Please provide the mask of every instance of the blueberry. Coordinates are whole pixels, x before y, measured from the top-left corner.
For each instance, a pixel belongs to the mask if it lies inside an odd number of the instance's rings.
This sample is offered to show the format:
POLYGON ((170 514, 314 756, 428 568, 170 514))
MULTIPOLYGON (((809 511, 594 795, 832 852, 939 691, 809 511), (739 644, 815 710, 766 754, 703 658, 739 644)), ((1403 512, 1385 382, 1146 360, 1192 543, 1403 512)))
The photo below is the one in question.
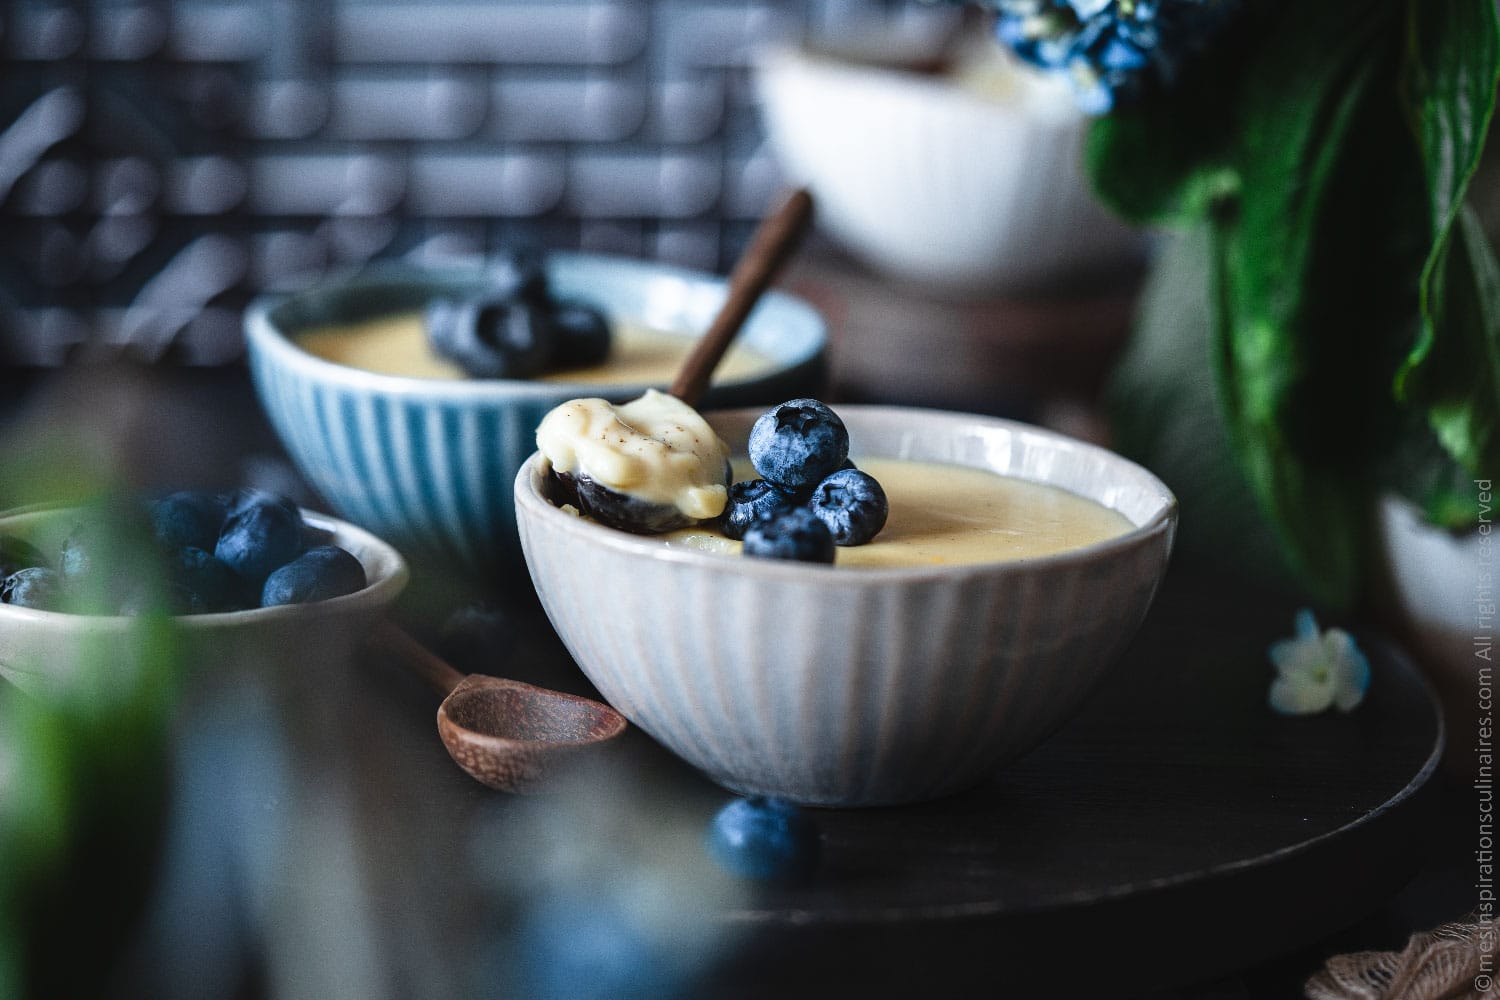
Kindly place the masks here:
POLYGON ((284 509, 287 513, 300 520, 300 510, 297 505, 291 498, 264 490, 253 488, 242 488, 229 494, 218 495, 214 499, 224 507, 224 521, 221 526, 226 525, 229 520, 241 514, 251 507, 266 504, 274 504, 284 509))
POLYGON ((835 546, 833 538, 826 525, 807 507, 791 507, 773 513, 750 524, 745 530, 743 540, 743 554, 748 556, 820 563, 833 563, 835 556, 835 546))
POLYGON ((425 313, 424 322, 431 346, 436 353, 454 362, 472 377, 522 379, 540 374, 550 361, 552 328, 548 321, 546 304, 533 302, 509 293, 486 290, 458 300, 437 299, 430 303, 425 313))
POLYGON ((743 878, 782 882, 807 880, 817 868, 821 851, 820 834, 813 820, 798 806, 781 799, 753 796, 730 802, 717 813, 711 823, 707 841, 708 853, 724 869, 743 878))
POLYGON ((862 545, 874 538, 885 525, 889 512, 889 504, 883 488, 871 475, 855 469, 835 471, 819 483, 809 501, 809 508, 828 528, 836 545, 845 546, 862 545))
POLYGON ((63 591, 60 576, 50 568, 35 566, 20 569, 5 577, 0 586, 0 602, 17 606, 43 610, 57 610, 62 603, 63 591))
POLYGON ((84 614, 114 614, 122 598, 132 592, 143 577, 151 577, 158 568, 153 558, 156 550, 147 533, 149 529, 142 512, 132 506, 111 505, 91 511, 75 524, 62 545, 56 567, 71 604, 84 614))
POLYGON ((680 511, 675 505, 647 500, 606 487, 588 476, 557 472, 555 477, 564 495, 586 515, 602 524, 624 531, 640 534, 659 534, 690 526, 697 522, 680 511))
POLYGON ((792 492, 809 489, 843 464, 848 456, 849 438, 842 420, 826 405, 814 399, 797 399, 780 404, 758 418, 752 427, 748 443, 749 458, 760 476, 775 485, 792 492))
POLYGON ((494 260, 487 271, 488 289, 499 295, 515 297, 534 304, 542 304, 548 301, 550 296, 548 279, 543 256, 532 250, 514 250, 494 260))
POLYGON ((518 626, 503 609, 485 602, 475 602, 461 607, 450 614, 440 629, 439 651, 446 660, 464 671, 480 673, 495 670, 495 664, 508 658, 518 642, 520 633, 518 626))
POLYGON ((295 558, 302 552, 304 526, 299 513, 274 500, 255 500, 227 521, 215 547, 214 555, 228 565, 248 586, 259 589, 271 572, 295 558))
POLYGON ((140 578, 131 582, 109 613, 125 616, 138 616, 152 614, 185 614, 194 612, 190 595, 182 585, 168 579, 163 586, 159 580, 140 578))
POLYGON ((111 533, 103 522, 93 517, 89 517, 75 524, 65 539, 59 554, 58 570, 65 585, 74 587, 113 562, 111 533))
POLYGON ((174 493, 150 504, 149 515, 154 536, 165 551, 174 552, 183 548, 212 549, 216 542, 227 513, 225 498, 210 494, 185 491, 174 493))
POLYGON ((735 540, 743 539, 746 529, 756 520, 793 505, 795 498, 764 480, 757 479, 734 483, 730 486, 726 507, 718 522, 718 527, 726 537, 735 540))
POLYGON ((234 610, 242 606, 243 583, 232 568, 213 554, 201 548, 188 546, 179 550, 169 580, 172 585, 174 609, 186 613, 211 613, 234 610))
POLYGON ((583 367, 602 363, 610 356, 611 333, 608 321, 599 310, 579 302, 559 302, 552 307, 550 322, 552 329, 552 355, 549 366, 559 368, 583 367))
POLYGON ((363 567, 352 554, 337 546, 320 546, 308 550, 300 556, 270 574, 263 587, 261 601, 263 607, 320 601, 353 593, 366 587, 366 578, 363 567))
POLYGON ((49 566, 48 561, 42 552, 28 542, 16 536, 0 535, 0 581, 21 569, 49 566))

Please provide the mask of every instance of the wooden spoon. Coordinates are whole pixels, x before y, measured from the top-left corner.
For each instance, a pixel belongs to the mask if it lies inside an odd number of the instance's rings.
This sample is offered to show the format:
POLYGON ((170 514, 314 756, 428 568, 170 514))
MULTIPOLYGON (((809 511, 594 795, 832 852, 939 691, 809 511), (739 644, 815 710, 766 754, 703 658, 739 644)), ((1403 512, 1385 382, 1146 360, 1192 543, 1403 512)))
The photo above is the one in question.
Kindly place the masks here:
MULTIPOLYGON (((764 292, 795 251, 812 218, 813 200, 806 189, 794 190, 760 223, 729 277, 726 298, 709 327, 685 359, 667 393, 691 407, 697 407, 708 388, 712 373, 764 292)), ((594 480, 586 472, 554 472, 566 496, 594 519, 615 528, 636 533, 655 534, 693 523, 672 505, 650 501, 618 491, 594 480)))
POLYGON ((685 359, 668 392, 690 406, 697 407, 710 382, 714 370, 755 305, 799 245, 812 217, 813 201, 808 190, 798 189, 791 192, 776 210, 759 225, 729 277, 726 298, 708 329, 685 359))
MULTIPOLYGON (((607 704, 509 679, 460 673, 392 623, 378 624, 371 639, 393 654, 444 697, 437 714, 439 734, 452 759, 475 779, 497 790, 520 792, 534 790, 552 768, 573 756, 618 737, 627 727, 626 719, 607 704)), ((796 247, 811 218, 812 200, 806 190, 797 190, 760 225, 731 275, 726 299, 708 329, 685 360, 669 392, 694 407, 707 389, 713 371, 757 302, 796 247)))
POLYGON ((558 765, 619 736, 627 727, 627 720, 607 704, 510 679, 460 673, 391 622, 377 624, 371 639, 382 650, 393 654, 444 697, 436 715, 440 737, 453 760, 475 780, 501 791, 526 793, 535 790, 558 765))

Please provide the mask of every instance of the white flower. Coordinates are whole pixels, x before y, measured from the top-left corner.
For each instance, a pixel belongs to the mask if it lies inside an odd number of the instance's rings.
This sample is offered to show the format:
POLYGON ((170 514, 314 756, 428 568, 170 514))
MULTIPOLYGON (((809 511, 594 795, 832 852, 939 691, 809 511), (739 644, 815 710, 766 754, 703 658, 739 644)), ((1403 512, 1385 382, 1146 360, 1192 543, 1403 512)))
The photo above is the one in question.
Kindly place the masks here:
POLYGON ((1370 681, 1369 662, 1347 632, 1337 628, 1321 631, 1311 611, 1303 608, 1295 615, 1296 637, 1272 642, 1268 653, 1277 675, 1270 688, 1269 705, 1278 713, 1292 715, 1320 713, 1333 706, 1342 712, 1352 711, 1362 701, 1370 681))

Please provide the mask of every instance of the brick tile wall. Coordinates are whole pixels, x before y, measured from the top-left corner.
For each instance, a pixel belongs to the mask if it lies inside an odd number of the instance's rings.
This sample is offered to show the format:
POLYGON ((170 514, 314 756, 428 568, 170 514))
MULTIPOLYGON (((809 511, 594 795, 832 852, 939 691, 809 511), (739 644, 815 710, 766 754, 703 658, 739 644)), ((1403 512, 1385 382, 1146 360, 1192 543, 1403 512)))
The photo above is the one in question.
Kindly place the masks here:
POLYGON ((293 288, 325 271, 391 255, 427 260, 492 251, 516 242, 640 255, 711 270, 725 267, 780 180, 761 133, 747 63, 761 42, 859 31, 897 18, 950 18, 952 10, 904 0, 155 0, 10 0, 0 20, 0 363, 52 365, 83 354, 128 351, 148 359, 191 364, 225 364, 241 356, 238 310, 259 290, 293 288))

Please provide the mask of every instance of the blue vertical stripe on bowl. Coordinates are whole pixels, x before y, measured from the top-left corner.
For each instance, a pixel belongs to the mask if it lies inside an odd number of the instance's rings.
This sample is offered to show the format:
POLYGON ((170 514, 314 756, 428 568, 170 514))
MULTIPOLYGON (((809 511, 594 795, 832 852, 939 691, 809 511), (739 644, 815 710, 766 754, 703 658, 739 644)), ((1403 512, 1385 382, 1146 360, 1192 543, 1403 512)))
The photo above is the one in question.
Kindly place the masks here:
MULTIPOLYGON (((632 399, 647 387, 639 384, 588 386, 523 381, 418 379, 372 373, 322 360, 296 347, 295 335, 310 328, 417 309, 434 295, 476 287, 485 273, 480 265, 429 269, 394 265, 372 269, 292 295, 259 299, 247 310, 246 328, 252 377, 269 419, 300 471, 339 514, 412 552, 433 556, 487 576, 522 575, 513 501, 514 476, 535 448, 535 427, 557 403, 582 395, 632 399)), ((723 279, 656 264, 597 256, 561 254, 549 259, 549 275, 559 296, 591 301, 617 317, 689 336, 704 330, 725 294, 723 279)), ((704 407, 760 405, 818 392, 825 371, 826 327, 820 315, 800 299, 773 292, 760 303, 740 338, 778 363, 764 376, 713 388, 704 407)))

